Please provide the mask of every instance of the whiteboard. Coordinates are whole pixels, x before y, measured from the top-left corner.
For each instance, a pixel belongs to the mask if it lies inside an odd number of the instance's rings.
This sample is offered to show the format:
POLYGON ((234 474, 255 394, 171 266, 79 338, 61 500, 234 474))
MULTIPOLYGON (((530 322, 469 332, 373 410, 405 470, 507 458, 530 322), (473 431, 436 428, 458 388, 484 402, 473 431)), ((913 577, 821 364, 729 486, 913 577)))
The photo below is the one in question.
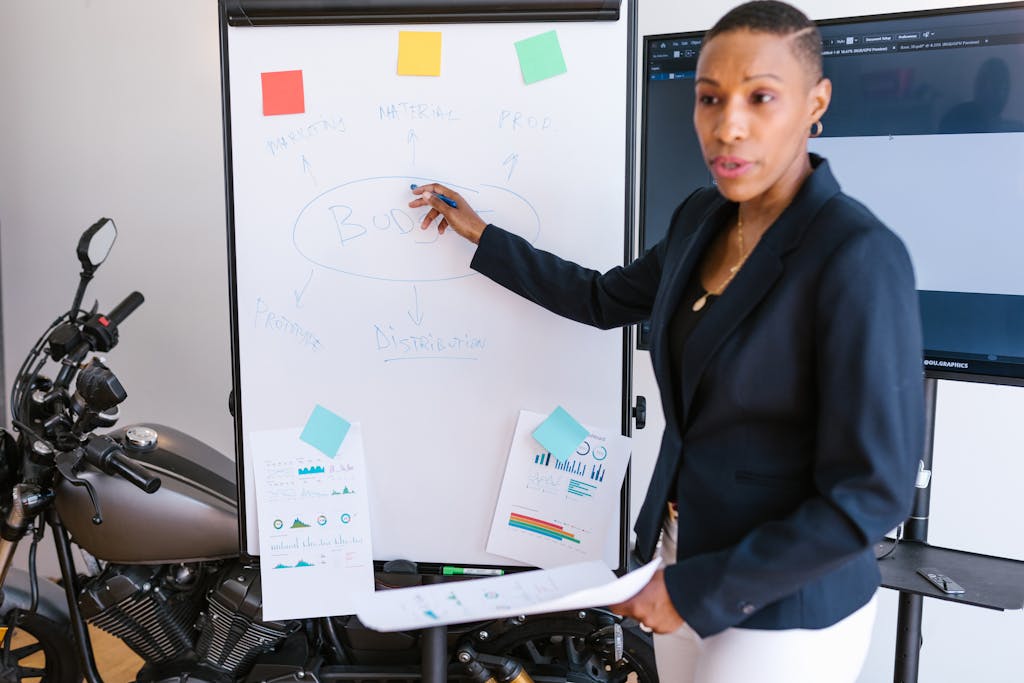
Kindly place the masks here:
MULTIPOLYGON (((261 431, 301 428, 317 404, 362 427, 369 481, 374 559, 506 566, 520 564, 484 550, 517 416, 522 408, 548 414, 560 404, 580 422, 620 430, 625 407, 623 332, 598 330, 564 320, 506 291, 469 268, 475 247, 453 233, 417 228, 424 211, 409 209, 410 185, 438 181, 458 189, 487 220, 525 237, 537 246, 601 271, 622 263, 630 230, 627 201, 630 29, 625 3, 618 21, 483 24, 262 26, 225 27, 225 92, 235 331, 238 462, 244 478, 242 547, 259 554, 249 442, 261 431), (526 86, 513 43, 555 29, 567 72, 526 86), (397 76, 399 31, 442 32, 441 76, 397 76), (301 70, 304 113, 264 116, 261 74, 301 70)), ((619 567, 619 527, 609 530, 607 564, 619 567)))

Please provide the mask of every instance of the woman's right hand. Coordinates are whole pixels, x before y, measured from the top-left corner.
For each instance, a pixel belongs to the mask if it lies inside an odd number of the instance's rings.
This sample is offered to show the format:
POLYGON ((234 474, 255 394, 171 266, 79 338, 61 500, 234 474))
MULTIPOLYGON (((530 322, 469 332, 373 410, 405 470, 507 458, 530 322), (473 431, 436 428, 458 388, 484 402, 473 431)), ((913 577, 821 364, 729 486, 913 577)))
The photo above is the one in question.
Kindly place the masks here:
POLYGON ((475 244, 479 243, 480 237, 487 225, 460 194, 451 189, 436 183, 416 186, 411 192, 420 196, 409 203, 410 209, 429 205, 430 209, 421 223, 421 229, 427 230, 435 220, 440 218, 437 227, 439 234, 443 234, 449 226, 457 233, 475 244), (436 195, 441 194, 455 202, 458 208, 453 208, 436 195))

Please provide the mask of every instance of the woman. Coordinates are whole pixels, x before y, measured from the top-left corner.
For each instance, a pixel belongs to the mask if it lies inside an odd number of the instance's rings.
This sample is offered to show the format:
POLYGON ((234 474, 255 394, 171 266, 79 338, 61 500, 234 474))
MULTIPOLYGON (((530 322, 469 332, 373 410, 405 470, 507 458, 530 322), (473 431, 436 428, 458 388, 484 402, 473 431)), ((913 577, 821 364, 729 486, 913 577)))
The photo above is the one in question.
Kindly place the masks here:
POLYGON ((694 126, 717 187, 697 190, 676 209, 667 238, 635 263, 601 274, 561 260, 480 219, 459 194, 439 185, 422 186, 410 207, 430 206, 422 227, 436 221, 478 244, 472 268, 557 314, 604 328, 651 319, 651 355, 667 421, 658 460, 636 527, 638 555, 651 557, 663 525, 662 552, 667 564, 637 596, 614 608, 654 629, 661 680, 706 683, 855 681, 870 640, 879 575, 871 544, 908 515, 923 437, 922 346, 912 268, 903 244, 865 208, 842 193, 825 160, 808 154, 807 141, 829 105, 832 84, 821 73, 821 39, 815 26, 798 10, 779 2, 751 2, 728 12, 706 36, 696 71, 694 126), (438 193, 455 200, 457 209, 443 202, 438 193))

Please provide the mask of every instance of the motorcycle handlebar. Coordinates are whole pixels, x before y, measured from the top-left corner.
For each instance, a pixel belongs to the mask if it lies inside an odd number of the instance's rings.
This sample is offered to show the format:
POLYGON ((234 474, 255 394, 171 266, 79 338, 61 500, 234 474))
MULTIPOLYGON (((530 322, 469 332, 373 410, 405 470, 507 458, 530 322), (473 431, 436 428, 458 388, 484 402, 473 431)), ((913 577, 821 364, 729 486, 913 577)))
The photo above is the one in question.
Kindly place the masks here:
POLYGON ((109 455, 108 466, 112 471, 147 493, 154 493, 159 489, 162 483, 160 478, 152 475, 141 466, 123 456, 118 451, 109 455))
POLYGON ((118 443, 106 436, 94 436, 87 441, 84 451, 87 461, 108 474, 118 475, 147 493, 153 493, 159 489, 162 483, 159 477, 153 476, 142 466, 125 456, 118 443))
POLYGON ((108 313, 107 318, 116 325, 120 325, 133 311, 144 302, 144 297, 139 291, 133 291, 113 309, 108 313))

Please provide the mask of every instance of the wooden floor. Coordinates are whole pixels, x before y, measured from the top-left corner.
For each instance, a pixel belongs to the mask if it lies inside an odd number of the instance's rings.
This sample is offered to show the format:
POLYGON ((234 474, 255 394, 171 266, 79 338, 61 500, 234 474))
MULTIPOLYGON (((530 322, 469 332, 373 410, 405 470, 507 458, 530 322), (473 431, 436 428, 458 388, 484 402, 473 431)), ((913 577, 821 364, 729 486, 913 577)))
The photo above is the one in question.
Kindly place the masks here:
POLYGON ((90 636, 92 640, 94 654, 101 677, 104 683, 129 683, 134 680, 135 674, 143 664, 143 660, 116 638, 100 630, 90 627, 90 636))
MULTIPOLYGON (((135 678, 135 674, 143 664, 143 660, 128 648, 119 640, 104 632, 90 627, 90 636, 92 640, 94 654, 99 672, 104 683, 131 683, 135 678)), ((11 648, 16 648, 27 644, 32 641, 29 636, 15 632, 11 648)), ((31 657, 27 658, 21 662, 23 666, 42 666, 43 654, 39 653, 31 657)), ((25 679, 31 681, 40 679, 25 679)))

